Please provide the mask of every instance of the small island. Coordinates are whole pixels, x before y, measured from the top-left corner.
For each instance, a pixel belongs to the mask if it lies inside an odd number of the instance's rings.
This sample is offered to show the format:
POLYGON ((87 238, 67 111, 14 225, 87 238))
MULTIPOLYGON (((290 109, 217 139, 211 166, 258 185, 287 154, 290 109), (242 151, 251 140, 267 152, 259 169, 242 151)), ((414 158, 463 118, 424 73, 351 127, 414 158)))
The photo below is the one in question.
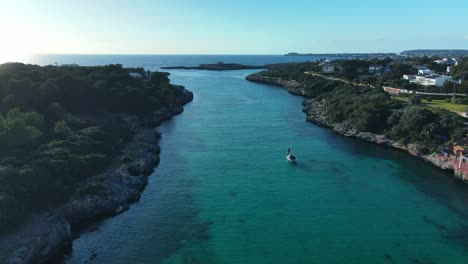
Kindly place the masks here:
POLYGON ((208 70, 217 71, 234 70, 255 69, 267 69, 267 65, 247 65, 235 63, 230 63, 218 62, 214 64, 201 64, 198 66, 169 66, 161 67, 161 69, 175 69, 194 70, 208 70))

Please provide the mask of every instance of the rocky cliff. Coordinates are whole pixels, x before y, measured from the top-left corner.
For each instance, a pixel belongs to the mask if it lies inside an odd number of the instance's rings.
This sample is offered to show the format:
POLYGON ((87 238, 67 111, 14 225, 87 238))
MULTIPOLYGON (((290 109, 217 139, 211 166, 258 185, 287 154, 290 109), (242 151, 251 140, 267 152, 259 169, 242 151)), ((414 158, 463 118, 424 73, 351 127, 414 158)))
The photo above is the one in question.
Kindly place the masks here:
POLYGON ((300 83, 294 80, 284 80, 280 78, 277 78, 267 77, 260 74, 251 74, 246 77, 247 80, 260 83, 269 84, 281 87, 287 89, 289 93, 296 95, 306 96, 307 95, 303 85, 300 83))
POLYGON ((30 263, 45 263, 56 257, 65 251, 71 249, 72 239, 72 226, 80 224, 86 224, 101 217, 118 214, 129 208, 130 204, 138 200, 148 181, 147 178, 158 164, 160 150, 158 146, 160 135, 154 128, 162 123, 183 111, 183 105, 193 100, 193 94, 181 86, 172 86, 180 91, 180 95, 173 106, 161 109, 153 113, 147 118, 142 120, 134 116, 122 116, 122 120, 134 131, 133 140, 126 144, 121 154, 114 157, 112 164, 109 168, 100 174, 90 178, 78 186, 68 202, 59 207, 41 215, 37 215, 31 219, 30 223, 24 226, 14 233, 0 241, 0 245, 17 245, 11 249, 13 253, 8 256, 6 262, 11 264, 30 263))

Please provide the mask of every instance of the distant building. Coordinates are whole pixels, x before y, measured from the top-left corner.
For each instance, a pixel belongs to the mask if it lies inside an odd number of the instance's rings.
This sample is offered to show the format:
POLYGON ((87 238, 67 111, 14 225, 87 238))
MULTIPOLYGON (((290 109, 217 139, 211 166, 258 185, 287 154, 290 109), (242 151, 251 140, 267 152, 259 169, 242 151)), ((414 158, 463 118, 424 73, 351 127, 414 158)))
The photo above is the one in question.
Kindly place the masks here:
POLYGON ((370 67, 369 65, 368 72, 370 74, 380 74, 382 70, 382 66, 378 65, 371 65, 370 67))
POLYGON ((443 86, 446 81, 451 78, 448 76, 444 75, 430 74, 432 75, 420 76, 421 75, 416 76, 414 80, 410 81, 410 82, 419 84, 425 86, 435 86, 439 87, 443 86))
POLYGON ((133 72, 132 72, 128 74, 134 78, 142 78, 143 77, 141 73, 133 72))
POLYGON ((449 73, 453 72, 453 67, 451 66, 447 66, 447 71, 446 69, 447 73, 449 73))
POLYGON ((455 65, 457 64, 457 60, 454 58, 448 59, 450 58, 444 58, 440 60, 435 60, 434 62, 438 64, 447 65, 455 65))
POLYGON ((330 60, 325 59, 321 59, 319 63, 319 66, 324 66, 329 64, 330 62, 330 60))
POLYGON ((383 86, 383 90, 391 95, 399 95, 401 93, 411 93, 413 92, 405 89, 401 89, 392 87, 383 86))
POLYGON ((322 68, 322 73, 327 74, 334 73, 335 71, 335 67, 332 65, 326 64, 328 65, 323 65, 322 68))
POLYGON ((418 71, 418 75, 423 76, 431 75, 435 73, 433 71, 426 68, 427 69, 419 69, 418 71))

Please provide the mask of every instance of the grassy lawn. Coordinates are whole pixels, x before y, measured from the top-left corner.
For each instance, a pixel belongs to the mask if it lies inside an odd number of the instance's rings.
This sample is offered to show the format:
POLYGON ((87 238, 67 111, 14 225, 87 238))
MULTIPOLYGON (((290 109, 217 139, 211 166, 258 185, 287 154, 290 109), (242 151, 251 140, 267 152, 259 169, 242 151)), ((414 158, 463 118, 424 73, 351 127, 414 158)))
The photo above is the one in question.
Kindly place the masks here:
MULTIPOLYGON (((468 112, 468 105, 458 104, 452 104, 451 102, 447 102, 444 100, 433 100, 430 102, 423 98, 422 103, 423 105, 430 110, 434 112, 440 112, 440 109, 445 109, 446 110, 460 112, 468 112), (439 110, 434 109, 438 107, 439 110)), ((409 98, 407 97, 392 97, 394 98, 401 101, 405 102, 409 104, 409 98)))
POLYGON ((468 105, 458 104, 453 104, 444 100, 433 100, 430 102, 426 101, 428 100, 423 99, 422 102, 427 105, 441 108, 454 111, 461 112, 466 112, 468 109, 468 105))

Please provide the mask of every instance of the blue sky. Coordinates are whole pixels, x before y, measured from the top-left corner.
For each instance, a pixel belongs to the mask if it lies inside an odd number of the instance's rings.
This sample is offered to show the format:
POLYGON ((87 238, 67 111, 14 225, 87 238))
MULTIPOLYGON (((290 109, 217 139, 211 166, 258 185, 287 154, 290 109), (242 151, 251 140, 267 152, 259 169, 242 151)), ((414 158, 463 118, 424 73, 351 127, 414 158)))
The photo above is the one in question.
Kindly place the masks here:
POLYGON ((35 53, 146 54, 282 54, 290 51, 320 53, 333 52, 398 52, 406 49, 429 48, 468 48, 468 0, 425 1, 413 0, 370 1, 366 0, 356 1, 335 0, 319 1, 288 1, 240 0, 234 1, 190 0, 136 0, 132 1, 104 0, 44 0, 38 1, 10 0, 0 0, 0 33, 9 36, 0 42, 0 55, 29 52, 35 53))

